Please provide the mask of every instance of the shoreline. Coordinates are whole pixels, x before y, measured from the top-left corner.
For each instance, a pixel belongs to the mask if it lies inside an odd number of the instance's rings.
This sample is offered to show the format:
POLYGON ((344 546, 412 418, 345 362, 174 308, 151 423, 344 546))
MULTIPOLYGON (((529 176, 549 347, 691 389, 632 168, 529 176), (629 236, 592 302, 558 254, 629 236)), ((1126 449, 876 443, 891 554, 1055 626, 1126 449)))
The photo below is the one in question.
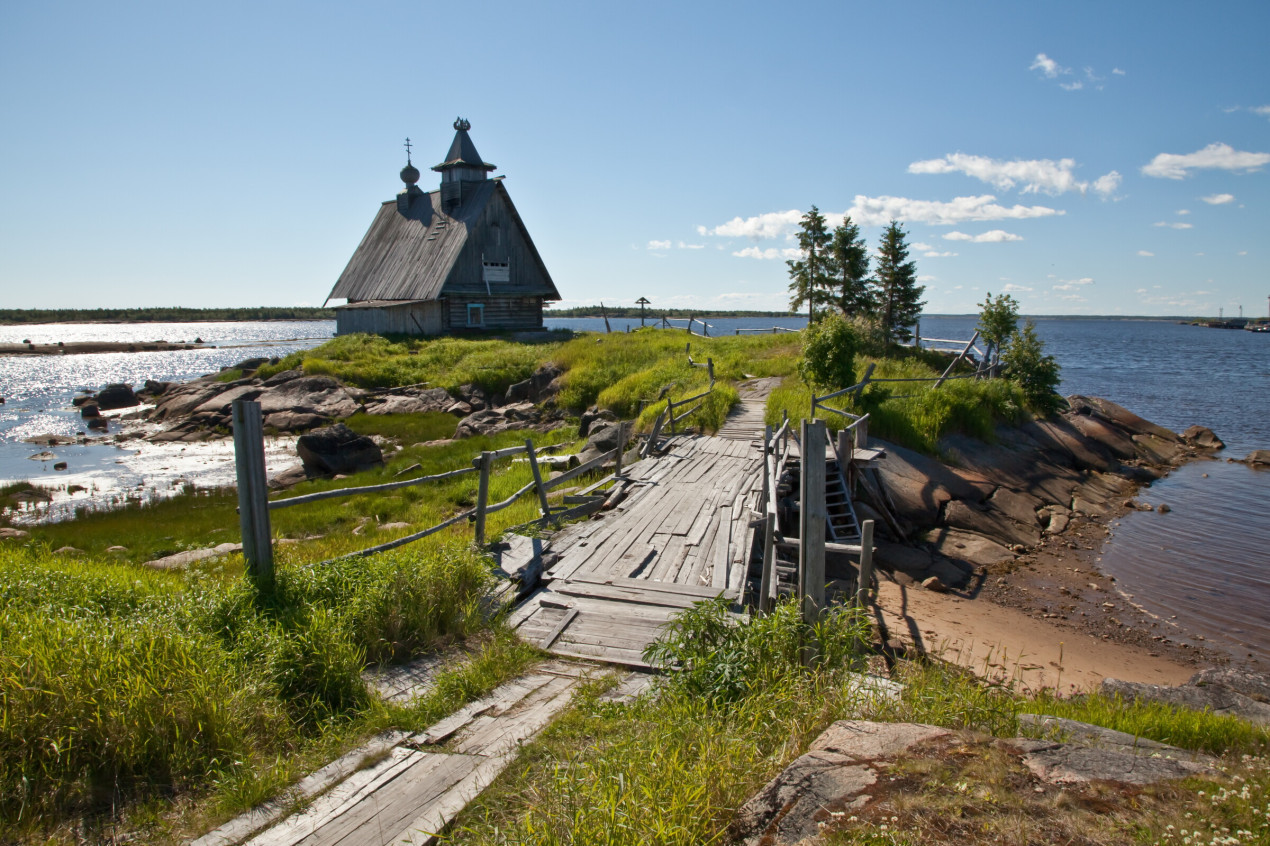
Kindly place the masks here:
POLYGON ((190 350, 218 349, 216 345, 197 343, 173 342, 113 342, 85 341, 87 342, 20 344, 0 344, 0 356, 37 356, 137 352, 166 352, 190 350))

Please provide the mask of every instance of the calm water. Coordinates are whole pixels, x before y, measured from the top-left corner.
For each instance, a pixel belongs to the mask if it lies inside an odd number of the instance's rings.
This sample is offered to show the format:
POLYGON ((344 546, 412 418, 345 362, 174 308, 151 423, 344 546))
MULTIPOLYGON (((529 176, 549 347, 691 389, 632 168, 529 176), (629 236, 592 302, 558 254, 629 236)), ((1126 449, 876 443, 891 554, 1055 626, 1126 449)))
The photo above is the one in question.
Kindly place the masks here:
MULTIPOLYGON (((1157 423, 1179 431, 1196 422, 1211 427, 1229 446, 1216 460, 1192 463, 1153 485, 1142 497, 1151 504, 1168 503, 1170 513, 1138 512, 1123 518, 1104 552, 1102 564, 1128 595, 1149 611, 1234 652, 1270 658, 1270 472, 1225 462, 1226 455, 1241 458, 1254 448, 1270 448, 1270 335, 1200 328, 1161 321, 1039 319, 1036 331, 1062 365, 1063 392, 1104 396, 1157 423)), ((0 480, 54 478, 53 473, 28 457, 39 450, 21 439, 45 433, 72 434, 83 429, 69 402, 77 390, 116 381, 181 380, 216 371, 249 357, 278 355, 313 346, 332 335, 333 321, 302 322, 63 325, 0 327, 0 343, 75 341, 202 341, 221 347, 213 350, 0 359, 0 476, 0 480)), ((110 471, 122 451, 110 445, 58 448, 59 459, 110 471)), ((920 326, 923 337, 969 339, 975 317, 926 317, 920 326)), ((802 327, 800 318, 711 319, 713 334, 732 334, 735 328, 802 327)), ((547 327, 604 331, 603 320, 548 318, 547 327)), ((613 331, 639 327, 638 319, 611 319, 613 331)))

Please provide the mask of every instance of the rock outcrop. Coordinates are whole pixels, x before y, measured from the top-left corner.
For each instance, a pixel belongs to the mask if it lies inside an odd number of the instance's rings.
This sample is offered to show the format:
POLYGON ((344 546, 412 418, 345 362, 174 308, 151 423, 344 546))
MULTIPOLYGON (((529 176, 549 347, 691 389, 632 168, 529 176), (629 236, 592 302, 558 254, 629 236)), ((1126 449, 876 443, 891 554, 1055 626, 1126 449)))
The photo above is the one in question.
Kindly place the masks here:
POLYGON ((1024 794, 1043 804, 1054 801, 1064 791, 1095 783, 1102 797, 1120 789, 1131 795, 1139 786, 1213 773, 1208 759, 1177 748, 1074 721, 1026 715, 1020 721, 1042 734, 1062 733, 1066 741, 1026 738, 999 739, 922 724, 845 720, 834 723, 811 744, 810 748, 753 796, 739 811, 731 832, 748 846, 775 846, 807 842, 838 827, 859 822, 863 831, 876 832, 875 808, 894 792, 906 773, 920 772, 949 760, 967 761, 976 757, 991 758, 993 768, 1008 766, 1016 773, 1010 781, 1024 794), (907 769, 895 767, 898 762, 907 763, 907 769))
POLYGON ((877 561, 920 582, 934 576, 949 587, 963 587, 972 573, 1011 561, 1019 551, 1038 545, 1044 536, 1063 533, 1074 516, 1104 518, 1123 509, 1140 484, 1148 483, 1186 459, 1220 448, 1221 442, 1208 428, 1192 427, 1181 437, 1105 399, 1075 396, 1068 398, 1069 410, 1053 418, 1014 426, 998 426, 992 444, 959 434, 944 437, 938 445, 948 464, 874 438, 886 452, 862 478, 863 511, 878 520, 878 532, 893 543, 881 546, 877 561), (922 554, 899 553, 899 543, 919 543, 922 554))

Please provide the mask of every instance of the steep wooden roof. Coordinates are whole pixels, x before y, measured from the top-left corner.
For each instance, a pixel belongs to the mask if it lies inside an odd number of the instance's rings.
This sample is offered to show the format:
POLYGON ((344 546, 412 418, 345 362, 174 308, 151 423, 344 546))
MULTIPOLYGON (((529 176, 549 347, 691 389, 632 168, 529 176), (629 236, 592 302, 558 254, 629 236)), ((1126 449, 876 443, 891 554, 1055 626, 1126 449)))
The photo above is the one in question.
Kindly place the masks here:
POLYGON ((442 212, 440 190, 416 195, 406 211, 400 210, 396 200, 385 202, 327 299, 345 298, 351 301, 378 300, 435 300, 443 294, 445 284, 468 239, 472 227, 477 225, 491 199, 497 194, 505 203, 512 221, 524 238, 546 284, 516 287, 516 294, 524 296, 541 296, 554 301, 560 297, 500 179, 465 184, 462 204, 453 210, 454 217, 442 212))

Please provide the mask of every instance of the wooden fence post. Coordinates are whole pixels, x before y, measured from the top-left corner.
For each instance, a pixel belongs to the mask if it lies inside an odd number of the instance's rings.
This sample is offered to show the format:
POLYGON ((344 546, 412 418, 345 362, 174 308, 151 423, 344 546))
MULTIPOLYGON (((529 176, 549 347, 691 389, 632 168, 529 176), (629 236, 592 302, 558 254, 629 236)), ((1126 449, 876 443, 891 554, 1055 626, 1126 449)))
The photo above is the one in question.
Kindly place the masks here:
POLYGON ((874 520, 864 520, 861 525, 861 548, 856 597, 856 607, 863 608, 868 605, 873 573, 873 542, 874 520))
POLYGON ((770 613, 773 607, 773 599, 775 592, 775 575, 774 536, 776 524, 776 517, 774 513, 769 512, 764 515, 764 534, 762 566, 758 607, 761 613, 770 613))
POLYGON ((551 515, 546 491, 544 487, 540 468, 537 462, 535 450, 532 439, 526 439, 526 447, 529 462, 540 504, 542 522, 546 523, 551 519, 551 515))
POLYGON ((825 421, 815 420, 802 423, 799 563, 800 585, 804 622, 811 623, 818 619, 824 608, 825 578, 825 544, 827 513, 825 497, 826 468, 825 463, 825 421))
POLYGON ((769 487, 770 483, 769 454, 770 443, 772 439, 772 427, 769 425, 765 425, 763 441, 762 460, 762 488, 760 497, 759 510, 761 513, 767 511, 769 487))
POLYGON ((868 421, 866 416, 859 421, 854 430, 856 433, 854 441, 854 449, 858 450, 868 448, 868 421))
POLYGON ((618 446, 615 461, 615 467, 614 474, 615 480, 620 480, 622 475, 623 454, 625 450, 627 421, 620 421, 618 429, 618 446))
POLYGON ((486 519, 486 510, 488 502, 489 482, 490 467, 492 463, 489 451, 483 451, 477 461, 479 469, 479 477, 475 519, 474 537, 477 545, 483 545, 485 541, 486 519))
POLYGON ((232 420, 235 454, 241 536, 247 573, 260 591, 271 589, 274 581, 274 573, 271 540, 271 530, 267 498, 267 483, 263 444, 262 414, 260 405, 257 401, 235 400, 232 404, 232 420))
POLYGON ((674 401, 668 397, 667 400, 667 407, 668 421, 670 429, 670 435, 676 435, 675 428, 674 401))

